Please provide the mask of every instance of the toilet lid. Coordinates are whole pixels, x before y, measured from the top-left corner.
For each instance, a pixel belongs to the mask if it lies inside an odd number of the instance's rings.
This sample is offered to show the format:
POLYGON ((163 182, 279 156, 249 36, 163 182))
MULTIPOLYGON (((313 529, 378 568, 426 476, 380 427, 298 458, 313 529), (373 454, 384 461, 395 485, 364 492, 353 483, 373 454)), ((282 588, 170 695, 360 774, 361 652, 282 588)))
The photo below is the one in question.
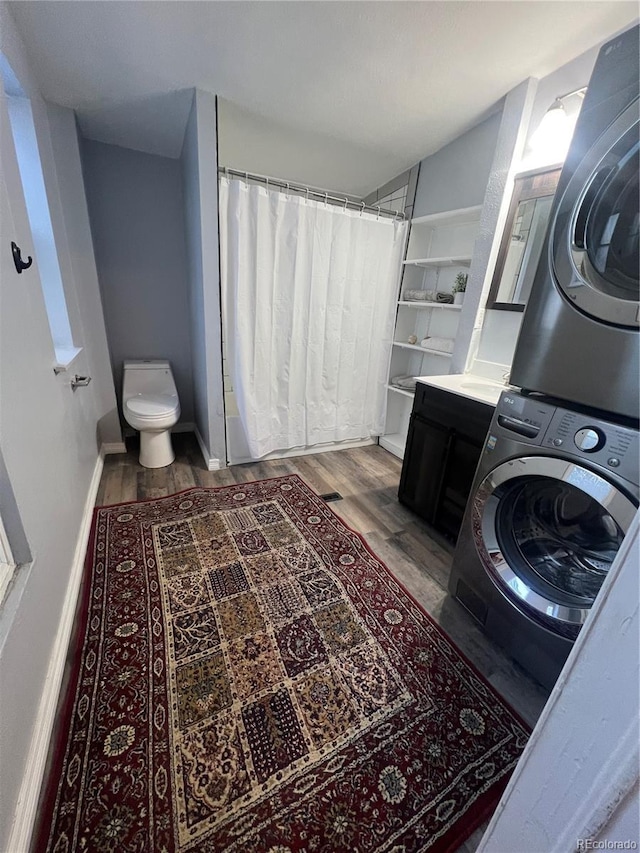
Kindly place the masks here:
POLYGON ((177 396, 165 394, 148 394, 144 395, 139 395, 129 398, 126 403, 126 407, 131 413, 146 418, 166 416, 174 412, 178 405, 178 401, 177 396))

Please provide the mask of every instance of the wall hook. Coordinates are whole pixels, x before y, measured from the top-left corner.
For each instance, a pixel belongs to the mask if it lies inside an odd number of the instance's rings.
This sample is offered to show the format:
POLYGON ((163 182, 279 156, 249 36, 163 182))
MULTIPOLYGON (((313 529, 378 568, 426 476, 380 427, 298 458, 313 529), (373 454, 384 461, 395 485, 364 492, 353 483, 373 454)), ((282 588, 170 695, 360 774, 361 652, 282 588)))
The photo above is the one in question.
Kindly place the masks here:
POLYGON ((12 253, 15 267, 18 274, 21 274, 23 270, 28 269, 32 264, 32 257, 28 256, 27 262, 23 261, 20 248, 16 243, 12 241, 11 246, 12 253))

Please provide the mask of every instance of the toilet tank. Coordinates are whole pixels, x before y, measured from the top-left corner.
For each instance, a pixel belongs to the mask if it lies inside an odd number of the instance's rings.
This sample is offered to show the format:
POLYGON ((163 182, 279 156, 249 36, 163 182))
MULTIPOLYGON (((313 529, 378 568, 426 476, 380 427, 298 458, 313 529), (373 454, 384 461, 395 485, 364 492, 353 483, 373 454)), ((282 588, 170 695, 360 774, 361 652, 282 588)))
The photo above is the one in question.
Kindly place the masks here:
POLYGON ((169 361, 164 360, 130 360, 123 363, 123 402, 133 396, 141 394, 155 394, 178 395, 169 361))

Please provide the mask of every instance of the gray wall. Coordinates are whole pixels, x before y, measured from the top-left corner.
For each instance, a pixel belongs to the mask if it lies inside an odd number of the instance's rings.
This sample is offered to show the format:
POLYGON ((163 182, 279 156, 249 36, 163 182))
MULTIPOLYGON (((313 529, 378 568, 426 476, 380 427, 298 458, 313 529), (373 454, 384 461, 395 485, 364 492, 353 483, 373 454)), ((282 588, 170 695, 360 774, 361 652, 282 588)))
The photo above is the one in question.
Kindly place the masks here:
POLYGON ((502 112, 498 112, 430 156, 421 161, 413 218, 433 213, 479 205, 483 202, 498 137, 502 112))
POLYGON ((218 229, 217 122, 215 95, 195 89, 193 104, 186 130, 180 162, 182 170, 184 190, 184 221, 188 259, 188 288, 191 319, 195 420, 209 467, 213 468, 226 466, 226 456, 222 370, 221 320, 218 229))
POLYGON ((167 358, 171 363, 181 403, 181 422, 193 422, 193 379, 187 281, 187 256, 184 227, 182 178, 179 160, 147 154, 116 146, 85 140, 82 147, 87 195, 95 253, 117 397, 121 401, 122 361, 129 358, 167 358))
MULTIPOLYGON (((38 761, 31 750, 34 736, 47 738, 46 721, 39 713, 42 695, 51 701, 49 682, 56 674, 49 670, 64 615, 73 613, 75 601, 68 588, 92 478, 99 469, 97 423, 116 407, 110 372, 94 374, 94 381, 87 387, 71 391, 68 373, 54 374, 55 357, 36 258, 32 268, 19 277, 11 267, 11 257, 4 251, 0 257, 0 388, 0 421, 2 512, 11 496, 19 517, 8 516, 8 534, 19 558, 33 560, 17 572, 0 611, 0 851, 27 850, 28 844, 17 845, 9 840, 23 777, 31 780, 38 761)), ((74 344, 82 349, 71 371, 89 374, 106 346, 92 250, 82 190, 82 178, 73 112, 57 108, 51 116, 29 69, 25 50, 5 4, 0 3, 0 47, 31 101, 55 243, 57 248, 74 344), (76 206, 72 211, 68 205, 74 198, 76 206)), ((0 98, 0 130, 2 161, 0 169, 0 220, 13 223, 12 236, 27 256, 34 253, 6 111, 5 98, 0 98)), ((29 809, 30 790, 23 790, 22 811, 29 809)))

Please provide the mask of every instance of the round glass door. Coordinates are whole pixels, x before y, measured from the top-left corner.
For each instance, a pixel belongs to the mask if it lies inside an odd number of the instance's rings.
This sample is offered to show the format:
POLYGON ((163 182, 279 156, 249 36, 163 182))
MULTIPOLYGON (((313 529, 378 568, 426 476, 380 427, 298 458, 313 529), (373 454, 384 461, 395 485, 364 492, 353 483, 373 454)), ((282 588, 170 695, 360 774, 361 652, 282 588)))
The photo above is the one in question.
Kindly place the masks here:
POLYGON ((581 239, 581 247, 586 251, 581 270, 592 286, 611 296, 630 301, 638 302, 640 295, 639 268, 640 262, 639 242, 640 145, 637 141, 630 151, 609 171, 604 180, 598 181, 599 186, 593 198, 588 198, 584 203, 587 209, 579 214, 578 220, 585 219, 584 227, 579 226, 579 232, 575 239, 581 239))
POLYGON ((633 104, 615 121, 586 154, 576 169, 560 201, 553 228, 552 251, 557 284, 569 301, 592 318, 609 324, 637 328, 639 324, 640 280, 640 132, 637 104, 633 104))
POLYGON ((541 457, 530 457, 498 466, 483 482, 476 497, 476 508, 480 514, 476 538, 476 545, 490 576, 507 597, 548 625, 553 622, 568 623, 579 628, 585 620, 613 562, 635 511, 633 503, 610 483, 591 471, 564 460, 541 457))

